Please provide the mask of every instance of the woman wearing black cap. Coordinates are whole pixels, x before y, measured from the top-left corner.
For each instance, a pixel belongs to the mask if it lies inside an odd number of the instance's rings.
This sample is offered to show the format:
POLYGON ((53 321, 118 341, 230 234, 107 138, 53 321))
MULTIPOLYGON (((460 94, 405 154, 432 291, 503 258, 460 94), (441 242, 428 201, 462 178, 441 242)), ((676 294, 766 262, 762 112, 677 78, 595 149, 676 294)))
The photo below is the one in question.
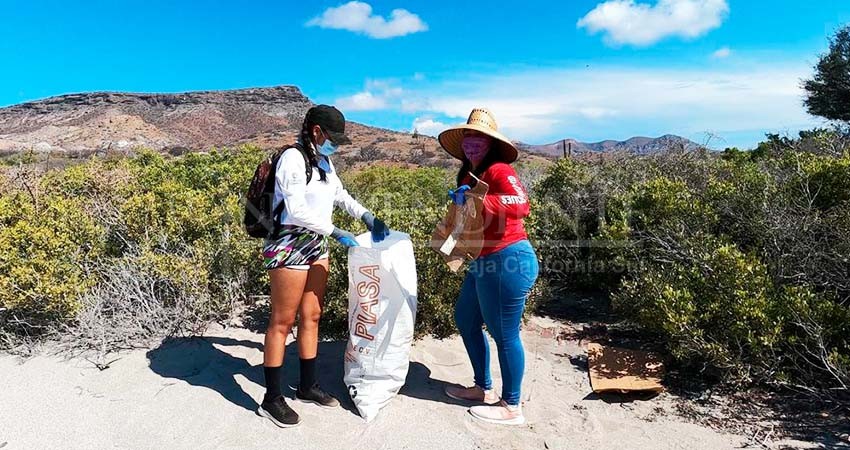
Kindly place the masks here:
POLYGON ((390 232, 386 225, 350 196, 343 186, 329 158, 341 144, 351 143, 345 132, 345 120, 341 112, 332 106, 320 105, 311 108, 305 117, 298 144, 284 151, 278 161, 275 174, 274 206, 285 202, 278 233, 265 241, 263 251, 265 266, 269 273, 271 284, 271 313, 264 346, 264 370, 267 392, 257 412, 281 427, 296 426, 300 421, 298 414, 290 408, 281 393, 281 373, 287 336, 294 325, 296 314, 300 317, 297 338, 300 361, 300 381, 295 398, 329 408, 338 407, 340 403, 318 385, 315 375, 319 324, 328 275, 328 235, 347 247, 358 246, 353 234, 335 227, 332 222, 333 206, 338 206, 365 223, 375 241, 383 240, 390 232), (307 162, 313 174, 307 179, 307 162))

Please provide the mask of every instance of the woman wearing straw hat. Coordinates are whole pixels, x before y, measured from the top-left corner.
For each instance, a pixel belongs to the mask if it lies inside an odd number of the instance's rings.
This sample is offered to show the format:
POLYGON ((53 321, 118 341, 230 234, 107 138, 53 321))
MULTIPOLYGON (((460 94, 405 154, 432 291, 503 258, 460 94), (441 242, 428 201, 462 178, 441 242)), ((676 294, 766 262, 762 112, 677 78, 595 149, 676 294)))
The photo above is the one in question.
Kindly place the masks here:
POLYGON ((439 142, 446 151, 463 162, 457 177, 458 188, 449 192, 452 201, 461 206, 465 201, 465 193, 478 178, 490 186, 484 198, 484 245, 478 258, 470 263, 456 306, 455 319, 473 368, 475 385, 468 387, 450 386, 445 393, 455 399, 483 403, 469 409, 471 416, 487 422, 516 425, 525 423, 521 408, 520 390, 524 369, 524 351, 520 337, 520 323, 527 297, 538 275, 538 264, 535 252, 528 240, 523 221, 529 213, 528 196, 511 164, 517 159, 518 151, 512 142, 499 132, 493 115, 485 109, 473 109, 467 123, 450 128, 439 135, 439 142), (484 324, 496 343, 503 385, 501 399, 494 392, 490 373, 489 344, 482 328, 484 324))

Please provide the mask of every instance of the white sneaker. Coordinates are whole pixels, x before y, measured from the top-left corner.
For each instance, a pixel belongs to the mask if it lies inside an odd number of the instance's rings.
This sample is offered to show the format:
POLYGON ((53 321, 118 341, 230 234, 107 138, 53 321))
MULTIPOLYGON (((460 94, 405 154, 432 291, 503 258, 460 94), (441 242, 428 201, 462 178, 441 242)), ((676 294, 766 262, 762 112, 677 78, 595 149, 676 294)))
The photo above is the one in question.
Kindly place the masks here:
POLYGON ((521 425, 525 423, 525 419, 520 405, 514 406, 506 404, 503 399, 498 405, 486 406, 476 406, 469 409, 470 414, 477 419, 490 423, 508 425, 521 425))
POLYGON ((450 386, 446 387, 445 392, 448 397, 458 400, 483 403, 489 405, 497 404, 500 400, 500 399, 493 389, 485 390, 478 386, 476 385, 470 387, 450 386))

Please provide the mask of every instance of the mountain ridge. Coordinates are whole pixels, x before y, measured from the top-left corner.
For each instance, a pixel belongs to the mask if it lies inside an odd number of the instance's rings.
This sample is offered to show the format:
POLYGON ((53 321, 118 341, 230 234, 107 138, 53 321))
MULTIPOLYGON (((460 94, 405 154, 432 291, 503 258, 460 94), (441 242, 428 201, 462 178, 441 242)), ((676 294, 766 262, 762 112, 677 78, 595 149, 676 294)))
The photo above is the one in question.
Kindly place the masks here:
MULTIPOLYGON (((65 94, 0 108, 0 157, 31 149, 38 152, 63 154, 70 157, 84 157, 94 153, 115 151, 126 152, 142 147, 175 154, 251 143, 265 149, 291 144, 298 136, 304 113, 314 104, 296 85, 225 90, 207 90, 171 93, 138 93, 111 91, 65 94)), ((454 160, 439 148, 437 141, 432 137, 390 130, 349 122, 348 132, 354 143, 341 149, 340 156, 364 164, 379 161, 401 164, 451 166, 454 160)), ((610 140, 593 143, 585 143, 570 139, 546 145, 516 144, 532 159, 538 157, 555 158, 563 156, 563 141, 572 145, 572 155, 613 151, 649 153, 675 145, 696 146, 692 142, 674 135, 666 135, 659 138, 635 137, 625 141, 610 140)))
POLYGON ((702 146, 686 138, 672 134, 666 134, 656 138, 641 136, 636 136, 622 141, 612 140, 606 140, 595 142, 583 142, 570 138, 547 144, 537 145, 518 142, 519 149, 550 157, 561 157, 566 154, 574 156, 599 153, 616 152, 626 152, 636 154, 649 154, 676 149, 694 150, 702 146))

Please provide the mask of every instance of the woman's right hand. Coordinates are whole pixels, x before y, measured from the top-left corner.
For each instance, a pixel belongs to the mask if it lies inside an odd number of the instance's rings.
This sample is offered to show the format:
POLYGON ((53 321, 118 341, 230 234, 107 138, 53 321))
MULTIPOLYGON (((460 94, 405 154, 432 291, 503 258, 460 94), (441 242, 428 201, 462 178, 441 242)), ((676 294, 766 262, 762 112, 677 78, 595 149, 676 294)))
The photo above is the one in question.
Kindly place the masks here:
POLYGON ((357 247, 359 246, 354 235, 351 232, 337 228, 335 228, 333 233, 330 235, 334 238, 340 243, 348 248, 357 247))

